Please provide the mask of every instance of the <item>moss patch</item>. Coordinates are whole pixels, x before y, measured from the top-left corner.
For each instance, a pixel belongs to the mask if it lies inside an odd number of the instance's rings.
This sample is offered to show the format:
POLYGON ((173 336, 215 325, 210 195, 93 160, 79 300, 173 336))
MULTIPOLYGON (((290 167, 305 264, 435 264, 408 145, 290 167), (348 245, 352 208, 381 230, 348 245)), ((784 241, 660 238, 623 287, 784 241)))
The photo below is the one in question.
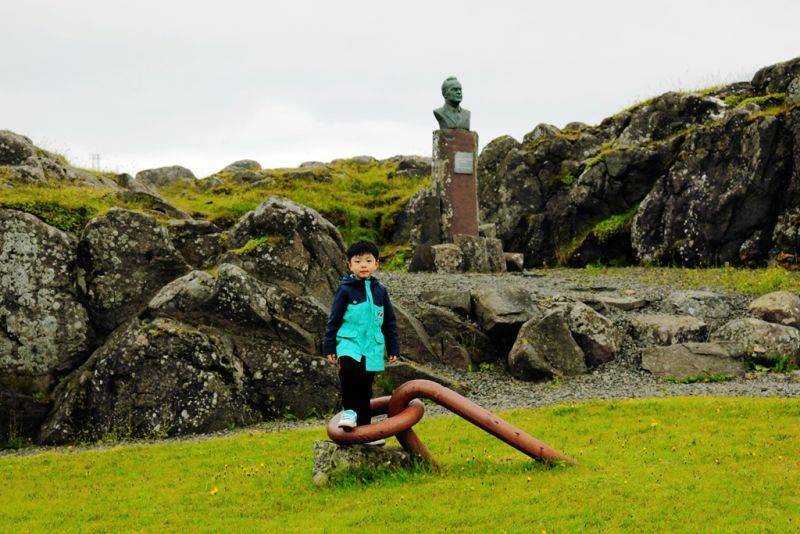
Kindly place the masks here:
POLYGON ((238 255, 244 255, 250 252, 265 246, 276 246, 281 242, 283 238, 277 235, 265 235, 250 240, 241 247, 229 251, 238 255))

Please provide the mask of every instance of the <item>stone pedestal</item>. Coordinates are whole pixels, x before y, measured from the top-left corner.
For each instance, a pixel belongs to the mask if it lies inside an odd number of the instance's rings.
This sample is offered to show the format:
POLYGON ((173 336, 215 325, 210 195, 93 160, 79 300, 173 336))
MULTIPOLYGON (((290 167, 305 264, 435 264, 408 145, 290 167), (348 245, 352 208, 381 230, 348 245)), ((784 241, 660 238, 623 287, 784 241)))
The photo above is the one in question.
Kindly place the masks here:
POLYGON ((453 242, 455 235, 461 234, 478 236, 478 210, 476 169, 478 137, 476 132, 460 129, 445 129, 433 131, 433 153, 432 178, 437 194, 441 200, 441 229, 443 241, 453 242))

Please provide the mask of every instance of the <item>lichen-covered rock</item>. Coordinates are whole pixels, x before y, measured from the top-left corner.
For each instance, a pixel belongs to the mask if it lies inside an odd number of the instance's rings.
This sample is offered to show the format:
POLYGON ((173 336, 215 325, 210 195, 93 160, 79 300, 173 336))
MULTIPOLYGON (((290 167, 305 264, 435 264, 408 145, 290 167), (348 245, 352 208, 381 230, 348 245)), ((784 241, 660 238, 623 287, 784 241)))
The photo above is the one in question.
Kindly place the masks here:
POLYGON ((191 219, 188 214, 173 206, 158 194, 154 194, 147 191, 135 190, 130 191, 120 191, 115 194, 116 198, 126 203, 133 203, 141 207, 141 210, 156 217, 167 217, 179 219, 191 219))
POLYGON ((432 347, 430 338, 421 322, 401 305, 397 303, 393 303, 393 305, 396 315, 398 333, 401 345, 401 352, 403 356, 413 361, 423 363, 439 361, 439 358, 434 351, 432 347))
POLYGON ((144 184, 154 187, 158 189, 175 185, 194 186, 196 182, 196 178, 192 171, 184 167, 176 165, 151 169, 143 170, 136 174, 136 180, 144 184))
MULTIPOLYGON (((742 262, 742 246, 757 232, 771 228, 770 222, 784 193, 791 164, 789 136, 783 135, 781 120, 771 115, 753 120, 745 114, 733 114, 717 125, 699 129, 688 135, 674 164, 642 201, 632 226, 632 242, 638 258, 641 262, 692 265, 728 262, 737 264, 742 262)), ((769 248, 769 241, 747 245, 747 262, 765 259, 769 248)))
POLYGON ((230 164, 223 168, 221 172, 237 172, 251 170, 261 170, 261 166, 260 163, 254 160, 242 159, 244 160, 238 160, 230 164))
POLYGON ((19 183, 43 185, 50 184, 54 182, 64 182, 84 186, 115 190, 120 188, 115 180, 109 176, 93 173, 71 166, 63 156, 51 153, 35 146, 29 138, 7 130, 0 130, 0 187, 12 187, 19 183))
POLYGON ((175 219, 168 222, 167 229, 174 247, 191 266, 199 268, 210 267, 215 261, 217 257, 225 251, 223 235, 219 227, 208 221, 198 221, 191 219, 175 219))
POLYGON ((471 309, 471 296, 470 292, 466 290, 450 289, 435 289, 422 292, 420 295, 420 299, 431 304, 448 308, 461 315, 465 316, 469 314, 471 309))
POLYGON ((465 258, 461 247, 451 243, 433 245, 427 244, 419 244, 414 247, 414 254, 409 269, 410 272, 418 272, 423 271, 447 273, 463 272, 465 268, 465 258))
MULTIPOLYGON (((469 272, 480 272, 487 273, 491 271, 486 243, 487 239, 482 237, 463 234, 458 234, 454 236, 454 244, 458 246, 461 250, 463 259, 463 270, 469 272)), ((502 254, 502 247, 500 251, 502 254)))
POLYGON ((495 361, 501 357, 497 348, 490 338, 469 320, 460 317, 449 310, 434 306, 430 306, 419 310, 415 314, 424 327, 430 337, 432 349, 439 357, 442 364, 458 368, 465 369, 472 364, 495 361))
POLYGON ((93 321, 103 332, 109 332, 142 309, 156 292, 165 284, 188 271, 189 267, 173 246, 166 230, 150 216, 124 209, 112 208, 106 214, 91 221, 83 230, 78 248, 78 263, 82 271, 83 287, 93 321))
POLYGON ((479 325, 486 331, 490 332, 499 328, 512 327, 514 335, 521 325, 533 317, 541 315, 534 296, 531 292, 522 287, 514 286, 499 288, 489 286, 472 289, 473 314, 479 325))
POLYGON ((41 428, 39 442, 56 444, 84 440, 94 440, 109 436, 117 438, 170 436, 221 430, 232 424, 239 425, 255 422, 257 414, 247 406, 244 396, 244 371, 241 361, 234 356, 231 344, 188 325, 171 319, 161 318, 145 324, 135 319, 117 331, 75 372, 58 386, 54 395, 54 408, 41 428))
POLYGON ((414 155, 397 155, 382 161, 397 163, 396 174, 398 176, 419 177, 430 176, 432 172, 432 158, 414 155))
POLYGON ((221 264, 213 275, 203 271, 193 271, 173 281, 162 288, 148 304, 148 311, 151 315, 172 317, 195 324, 202 324, 224 329, 228 332, 248 336, 262 335, 292 344, 310 353, 318 353, 327 320, 326 310, 314 299, 295 295, 278 286, 262 282, 237 266, 230 264, 221 264))
POLYGON ((610 320, 583 303, 576 302, 568 304, 566 317, 569 329, 576 341, 583 351, 587 366, 593 366, 613 360, 621 347, 623 339, 623 335, 610 320))
POLYGON ((228 246, 233 250, 225 256, 225 261, 234 262, 261 280, 279 285, 296 294, 311 294, 325 304, 329 304, 342 276, 346 273, 347 260, 344 254, 344 243, 336 227, 314 210, 282 197, 271 196, 252 211, 244 215, 235 226, 228 231, 228 246))
POLYGON ((688 315, 703 320, 717 320, 726 318, 731 315, 732 310, 730 305, 725 296, 710 291, 696 290, 679 290, 671 292, 666 298, 665 302, 671 312, 683 315, 688 315))
POLYGON ((440 221, 442 206, 442 200, 437 194, 434 187, 430 186, 419 190, 411 197, 401 213, 396 217, 392 239, 394 243, 409 243, 414 245, 427 244, 438 244, 442 242, 442 237, 440 225, 440 221))
POLYGON ((570 332, 566 315, 564 310, 557 309, 546 313, 543 317, 531 319, 522 326, 508 356, 508 365, 510 373, 516 378, 523 380, 536 380, 550 378, 554 376, 565 376, 581 374, 587 371, 583 351, 573 338, 570 332))
POLYGON ((730 321, 717 330, 713 332, 711 338, 715 340, 739 342, 753 359, 769 362, 774 362, 783 357, 788 357, 796 359, 800 356, 800 330, 792 327, 768 322, 753 318, 741 318, 730 321))
POLYGON ((800 327, 800 297, 794 293, 786 291, 778 291, 763 295, 752 301, 748 306, 748 311, 758 317, 768 322, 776 323, 797 328, 800 327))
POLYGON ((312 479, 317 486, 325 486, 335 482, 337 478, 349 475, 358 476, 368 472, 373 474, 376 470, 411 469, 415 466, 411 456, 400 448, 390 447, 379 447, 368 445, 338 445, 329 441, 314 441, 314 464, 312 472, 312 479))
POLYGON ((640 340, 658 345, 667 345, 690 341, 703 341, 707 338, 708 326, 705 322, 690 316, 686 316, 659 314, 635 314, 630 317, 630 323, 635 337, 640 340))
POLYGON ((649 347, 642 352, 642 368, 656 376, 683 379, 717 375, 743 376, 745 370, 745 366, 742 360, 743 352, 739 345, 730 343, 708 343, 689 342, 666 346, 649 347))
POLYGON ((77 297, 76 278, 76 238, 48 225, 31 215, 14 210, 0 209, 0 382, 13 383, 15 391, 29 395, 48 393, 58 376, 70 370, 87 357, 94 343, 94 336, 87 312, 77 297))

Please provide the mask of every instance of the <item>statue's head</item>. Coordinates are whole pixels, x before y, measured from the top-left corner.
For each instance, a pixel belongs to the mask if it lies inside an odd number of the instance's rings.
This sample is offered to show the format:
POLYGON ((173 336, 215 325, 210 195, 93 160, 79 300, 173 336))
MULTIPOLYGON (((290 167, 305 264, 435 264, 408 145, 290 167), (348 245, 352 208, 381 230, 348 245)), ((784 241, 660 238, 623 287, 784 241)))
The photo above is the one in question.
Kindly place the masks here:
POLYGON ((446 101, 455 106, 459 105, 462 100, 462 86, 455 76, 451 76, 444 80, 441 88, 442 94, 446 101))

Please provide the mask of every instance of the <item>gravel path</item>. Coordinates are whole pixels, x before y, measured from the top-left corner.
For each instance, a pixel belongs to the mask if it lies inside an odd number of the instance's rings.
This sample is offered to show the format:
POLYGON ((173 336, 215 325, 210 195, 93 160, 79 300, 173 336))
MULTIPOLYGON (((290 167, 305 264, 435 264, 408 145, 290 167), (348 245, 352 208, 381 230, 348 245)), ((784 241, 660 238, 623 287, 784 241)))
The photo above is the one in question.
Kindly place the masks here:
MULTIPOLYGON (((495 363, 495 369, 475 372, 462 371, 434 365, 429 367, 438 375, 468 387, 467 397, 490 410, 534 407, 592 399, 615 399, 702 395, 758 397, 800 397, 800 370, 789 373, 750 373, 744 377, 724 382, 683 384, 661 380, 640 369, 638 357, 641 347, 628 339, 616 359, 593 370, 588 374, 557 381, 536 383, 520 381, 510 377, 495 363)), ((419 301, 419 294, 425 290, 446 288, 467 290, 488 285, 504 286, 510 284, 523 286, 534 291, 544 299, 556 297, 578 299, 587 293, 633 295, 645 298, 651 302, 643 311, 664 311, 663 299, 675 287, 648 283, 635 276, 603 275, 567 269, 500 275, 469 274, 451 275, 423 273, 381 273, 379 277, 388 288, 394 301, 410 307, 419 301)), ((301 421, 277 421, 261 423, 250 427, 205 435, 173 438, 157 441, 147 440, 125 442, 125 445, 150 445, 171 442, 198 441, 250 432, 278 431, 323 425, 325 421, 320 419, 301 421)), ((112 448, 118 443, 70 447, 32 447, 16 450, 0 451, 0 457, 31 455, 46 451, 71 452, 112 448)), ((734 316, 744 316, 747 303, 753 298, 724 291, 734 316)), ((627 313, 612 308, 605 314, 616 323, 625 323, 627 313)), ((446 409, 430 404, 426 409, 427 416, 448 414, 446 409)))

